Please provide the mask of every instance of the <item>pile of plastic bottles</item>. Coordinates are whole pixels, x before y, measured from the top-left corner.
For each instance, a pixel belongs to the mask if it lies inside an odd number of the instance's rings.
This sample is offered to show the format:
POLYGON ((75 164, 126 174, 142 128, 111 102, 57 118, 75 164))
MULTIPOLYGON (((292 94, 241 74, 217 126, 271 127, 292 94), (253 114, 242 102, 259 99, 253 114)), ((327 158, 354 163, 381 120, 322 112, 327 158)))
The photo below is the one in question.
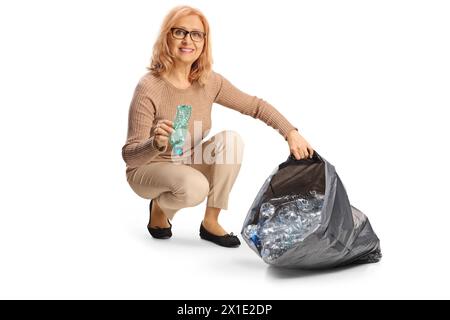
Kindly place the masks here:
POLYGON ((321 213, 324 199, 324 195, 311 190, 307 195, 288 195, 277 198, 273 198, 268 201, 263 203, 260 208, 258 223, 249 225, 244 230, 244 236, 251 241, 258 251, 263 259, 270 262, 278 258, 289 249, 295 246, 318 228, 321 221, 321 213))

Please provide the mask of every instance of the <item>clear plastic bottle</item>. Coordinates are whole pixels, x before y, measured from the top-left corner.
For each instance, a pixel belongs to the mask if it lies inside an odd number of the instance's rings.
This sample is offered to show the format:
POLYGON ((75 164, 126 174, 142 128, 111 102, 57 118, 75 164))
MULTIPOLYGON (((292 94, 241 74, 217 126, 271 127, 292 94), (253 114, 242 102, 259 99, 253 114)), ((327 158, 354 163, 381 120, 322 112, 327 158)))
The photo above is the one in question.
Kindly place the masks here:
POLYGON ((173 128, 174 130, 170 136, 169 142, 172 146, 174 153, 179 156, 183 154, 183 146, 185 142, 185 139, 188 128, 188 124, 191 114, 192 110, 192 106, 188 105, 178 105, 176 115, 174 122, 173 128))

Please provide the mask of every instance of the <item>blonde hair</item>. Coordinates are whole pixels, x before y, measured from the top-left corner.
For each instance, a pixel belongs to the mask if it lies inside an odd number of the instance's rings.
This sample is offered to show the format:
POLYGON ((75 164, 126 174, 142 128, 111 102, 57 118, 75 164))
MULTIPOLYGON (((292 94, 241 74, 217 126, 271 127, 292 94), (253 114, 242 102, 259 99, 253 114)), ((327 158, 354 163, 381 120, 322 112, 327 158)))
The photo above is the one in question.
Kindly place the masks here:
POLYGON ((171 53, 169 48, 168 37, 170 35, 171 29, 179 18, 191 15, 197 15, 203 23, 205 35, 203 50, 198 59, 192 64, 190 73, 188 78, 190 82, 197 81, 203 86, 206 82, 212 68, 213 58, 212 60, 210 31, 209 24, 203 13, 198 9, 185 5, 181 5, 173 8, 165 17, 161 26, 159 35, 153 47, 153 51, 150 65, 146 67, 153 75, 158 77, 167 72, 170 71, 174 64, 174 57, 171 53))

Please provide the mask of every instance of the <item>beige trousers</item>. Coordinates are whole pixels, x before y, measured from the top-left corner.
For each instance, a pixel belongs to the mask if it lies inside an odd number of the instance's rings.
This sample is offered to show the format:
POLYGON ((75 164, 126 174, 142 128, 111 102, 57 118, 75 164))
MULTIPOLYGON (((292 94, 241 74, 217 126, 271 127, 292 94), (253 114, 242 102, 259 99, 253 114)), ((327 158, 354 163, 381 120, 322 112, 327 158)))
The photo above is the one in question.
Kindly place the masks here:
POLYGON ((134 192, 141 197, 147 199, 153 199, 169 219, 173 218, 176 212, 182 208, 195 206, 203 202, 207 196, 207 206, 224 209, 228 208, 229 194, 240 170, 244 146, 243 140, 236 131, 227 130, 219 133, 195 147, 193 153, 183 161, 152 162, 134 169, 127 174, 127 181, 134 192))

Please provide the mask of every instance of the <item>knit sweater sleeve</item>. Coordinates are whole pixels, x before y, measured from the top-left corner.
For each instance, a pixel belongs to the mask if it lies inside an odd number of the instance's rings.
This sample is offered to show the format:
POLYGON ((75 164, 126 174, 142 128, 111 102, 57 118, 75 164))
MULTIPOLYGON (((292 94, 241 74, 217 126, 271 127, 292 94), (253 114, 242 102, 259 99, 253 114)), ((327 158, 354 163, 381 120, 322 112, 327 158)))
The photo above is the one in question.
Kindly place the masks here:
POLYGON ((267 102, 262 99, 243 92, 237 88, 223 76, 217 72, 213 72, 214 81, 216 84, 215 88, 217 93, 214 102, 237 111, 243 114, 248 115, 256 119, 258 119, 275 129, 287 140, 287 133, 294 129, 298 131, 298 129, 291 124, 277 109, 267 102))
POLYGON ((143 165, 149 162, 159 154, 166 151, 167 145, 159 149, 155 146, 154 136, 150 136, 150 134, 156 111, 155 104, 151 92, 148 81, 143 78, 141 78, 135 89, 129 109, 128 120, 128 130, 126 142, 122 149, 122 158, 128 166, 135 167, 143 165))

